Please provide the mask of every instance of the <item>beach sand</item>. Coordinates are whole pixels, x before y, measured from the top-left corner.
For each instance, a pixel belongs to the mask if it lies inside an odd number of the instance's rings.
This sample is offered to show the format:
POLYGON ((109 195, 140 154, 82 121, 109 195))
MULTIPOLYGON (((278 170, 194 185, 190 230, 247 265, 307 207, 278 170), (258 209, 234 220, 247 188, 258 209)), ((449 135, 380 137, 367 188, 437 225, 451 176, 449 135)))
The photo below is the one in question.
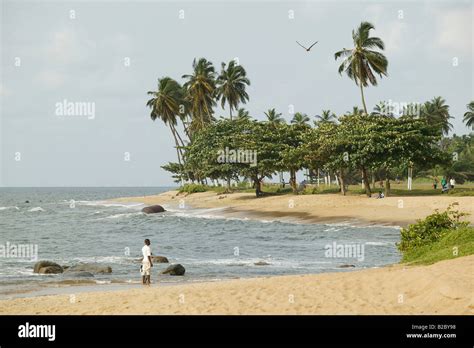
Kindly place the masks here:
POLYGON ((43 296, 0 301, 0 314, 470 314, 474 314, 474 255, 450 260, 442 261, 430 266, 413 266, 396 265, 382 268, 348 272, 329 273, 314 275, 300 275, 245 279, 169 286, 154 284, 148 288, 103 292, 76 293, 73 303, 70 295, 43 296))
POLYGON ((164 205, 179 209, 180 202, 186 206, 194 208, 224 208, 219 212, 213 212, 229 217, 236 217, 254 219, 261 219, 315 223, 348 222, 354 225, 378 225, 405 226, 433 213, 435 209, 444 210, 451 204, 456 203, 459 210, 471 214, 464 219, 474 225, 474 197, 428 196, 389 197, 382 199, 368 198, 364 196, 344 196, 336 194, 267 196, 256 199, 254 194, 248 193, 237 193, 218 195, 214 192, 195 193, 188 195, 180 194, 176 191, 169 191, 158 195, 139 197, 127 197, 114 199, 115 202, 139 202, 149 205, 157 204, 164 205))

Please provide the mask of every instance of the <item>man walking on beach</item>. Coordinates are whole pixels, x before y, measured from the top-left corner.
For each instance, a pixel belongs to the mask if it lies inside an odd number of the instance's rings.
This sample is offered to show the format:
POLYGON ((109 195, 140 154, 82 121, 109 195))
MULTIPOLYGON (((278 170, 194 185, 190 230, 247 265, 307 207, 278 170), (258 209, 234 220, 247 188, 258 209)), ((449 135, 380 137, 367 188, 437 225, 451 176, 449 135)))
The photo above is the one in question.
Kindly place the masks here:
POLYGON ((152 252, 151 254, 150 240, 146 238, 144 242, 145 244, 142 249, 142 253, 143 255, 141 271, 142 277, 142 281, 143 285, 150 285, 151 281, 150 274, 151 267, 153 267, 153 264, 151 258, 152 252))

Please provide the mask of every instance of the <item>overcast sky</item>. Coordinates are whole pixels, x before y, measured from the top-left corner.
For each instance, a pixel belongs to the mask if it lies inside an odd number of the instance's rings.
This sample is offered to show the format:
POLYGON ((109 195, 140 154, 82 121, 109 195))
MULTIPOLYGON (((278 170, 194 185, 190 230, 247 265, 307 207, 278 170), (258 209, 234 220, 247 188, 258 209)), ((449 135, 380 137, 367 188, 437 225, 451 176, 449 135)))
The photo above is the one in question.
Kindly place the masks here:
MULTIPOLYGON (((365 20, 376 25, 372 35, 381 37, 385 41, 389 76, 379 81, 379 86, 366 89, 367 106, 371 109, 380 100, 399 102, 423 102, 439 94, 449 103, 456 135, 470 131, 461 123, 466 105, 473 97, 473 1, 378 2, 370 1, 305 1, 293 2, 249 1, 241 2, 193 1, 182 2, 140 1, 61 2, 55 1, 2 1, 1 69, 0 90, 2 112, 0 126, 1 165, 0 186, 164 186, 173 184, 172 177, 159 166, 176 159, 171 133, 160 121, 152 122, 146 107, 147 91, 156 89, 158 77, 170 76, 182 82, 181 75, 190 73, 193 57, 206 57, 220 70, 220 63, 237 57, 246 70, 251 82, 249 89, 250 100, 246 107, 254 118, 263 119, 264 110, 274 107, 290 120, 289 106, 313 116, 328 108, 340 115, 356 105, 361 106, 359 90, 355 83, 337 72, 339 63, 334 60, 334 51, 352 47, 351 30, 365 20), (95 115, 73 116, 57 114, 57 104, 64 102, 86 102, 95 107, 95 115), (294 40, 308 45, 319 39, 318 44, 307 54, 294 40)), ((218 109, 215 116, 228 115, 228 111, 218 109)))

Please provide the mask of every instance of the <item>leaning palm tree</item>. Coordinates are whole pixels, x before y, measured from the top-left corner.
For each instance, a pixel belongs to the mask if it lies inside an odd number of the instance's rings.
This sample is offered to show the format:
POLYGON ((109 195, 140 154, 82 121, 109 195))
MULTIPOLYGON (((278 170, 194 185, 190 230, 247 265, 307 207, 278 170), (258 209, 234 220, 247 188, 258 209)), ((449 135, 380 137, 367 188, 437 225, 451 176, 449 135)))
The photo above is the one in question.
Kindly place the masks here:
POLYGON ((423 106, 421 115, 428 123, 434 125, 432 126, 438 127, 441 132, 447 135, 453 126, 449 121, 449 119, 453 118, 449 113, 449 107, 443 98, 438 96, 427 102, 423 106))
POLYGON ((179 163, 181 167, 181 158, 184 158, 181 149, 184 144, 176 128, 177 123, 177 119, 180 115, 180 109, 184 102, 184 91, 181 85, 173 79, 169 77, 164 77, 158 80, 158 91, 149 91, 147 94, 153 97, 148 101, 146 105, 151 108, 151 118, 154 122, 158 118, 162 120, 170 129, 174 139, 179 163))
POLYGON ((251 119, 249 112, 243 108, 239 108, 237 111, 237 119, 244 119, 248 120, 251 119))
POLYGON ((388 62, 385 56, 381 53, 372 49, 378 48, 383 51, 385 46, 382 40, 377 37, 370 37, 370 30, 375 28, 370 22, 362 22, 356 31, 352 30, 352 36, 354 45, 353 49, 344 49, 335 53, 335 59, 345 57, 338 70, 340 74, 345 71, 349 78, 354 80, 356 84, 360 87, 363 107, 366 114, 368 113, 365 101, 363 87, 367 87, 369 83, 375 86, 377 85, 377 81, 374 75, 374 72, 378 74, 387 76, 387 70, 388 62))
POLYGON ((466 126, 471 127, 473 127, 474 125, 474 101, 472 101, 468 104, 467 105, 468 110, 464 115, 463 120, 466 124, 466 126))
POLYGON ((315 124, 328 123, 333 123, 337 120, 337 116, 329 110, 322 110, 322 114, 320 115, 316 115, 315 117, 316 119, 315 124))
POLYGON ((191 125, 191 132, 204 128, 208 124, 213 120, 213 108, 216 104, 214 99, 216 87, 215 70, 211 62, 206 60, 205 58, 200 58, 199 60, 193 59, 193 74, 181 76, 188 81, 184 85, 186 92, 186 100, 189 104, 190 112, 192 116, 191 125))
POLYGON ((292 124, 305 125, 310 121, 310 119, 307 114, 303 114, 303 113, 298 112, 296 113, 295 113, 291 121, 292 124))
POLYGON ((237 110, 239 103, 245 103, 250 99, 245 89, 250 83, 249 79, 247 78, 245 69, 241 65, 236 65, 234 59, 228 63, 227 69, 225 63, 222 63, 222 69, 220 74, 217 79, 216 99, 221 101, 221 103, 223 109, 226 103, 229 105, 230 113, 230 119, 232 119, 232 110, 237 110))
POLYGON ((276 112, 275 108, 271 108, 273 109, 270 109, 266 112, 264 112, 267 118, 267 122, 271 124, 276 124, 284 122, 284 120, 281 116, 282 114, 276 112))

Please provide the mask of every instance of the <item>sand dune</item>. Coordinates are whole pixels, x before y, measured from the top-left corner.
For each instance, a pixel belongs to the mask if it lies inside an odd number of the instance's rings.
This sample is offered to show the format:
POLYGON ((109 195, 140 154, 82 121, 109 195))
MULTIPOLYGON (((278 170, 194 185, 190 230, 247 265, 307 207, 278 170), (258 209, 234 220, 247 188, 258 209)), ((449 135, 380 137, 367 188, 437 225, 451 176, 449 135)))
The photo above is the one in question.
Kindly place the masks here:
POLYGON ((312 275, 284 276, 169 286, 162 286, 155 284, 148 288, 119 291, 79 293, 75 295, 75 303, 70 303, 71 296, 59 295, 0 301, 0 314, 474 314, 474 255, 445 261, 428 266, 410 267, 399 265, 369 270, 312 275))

